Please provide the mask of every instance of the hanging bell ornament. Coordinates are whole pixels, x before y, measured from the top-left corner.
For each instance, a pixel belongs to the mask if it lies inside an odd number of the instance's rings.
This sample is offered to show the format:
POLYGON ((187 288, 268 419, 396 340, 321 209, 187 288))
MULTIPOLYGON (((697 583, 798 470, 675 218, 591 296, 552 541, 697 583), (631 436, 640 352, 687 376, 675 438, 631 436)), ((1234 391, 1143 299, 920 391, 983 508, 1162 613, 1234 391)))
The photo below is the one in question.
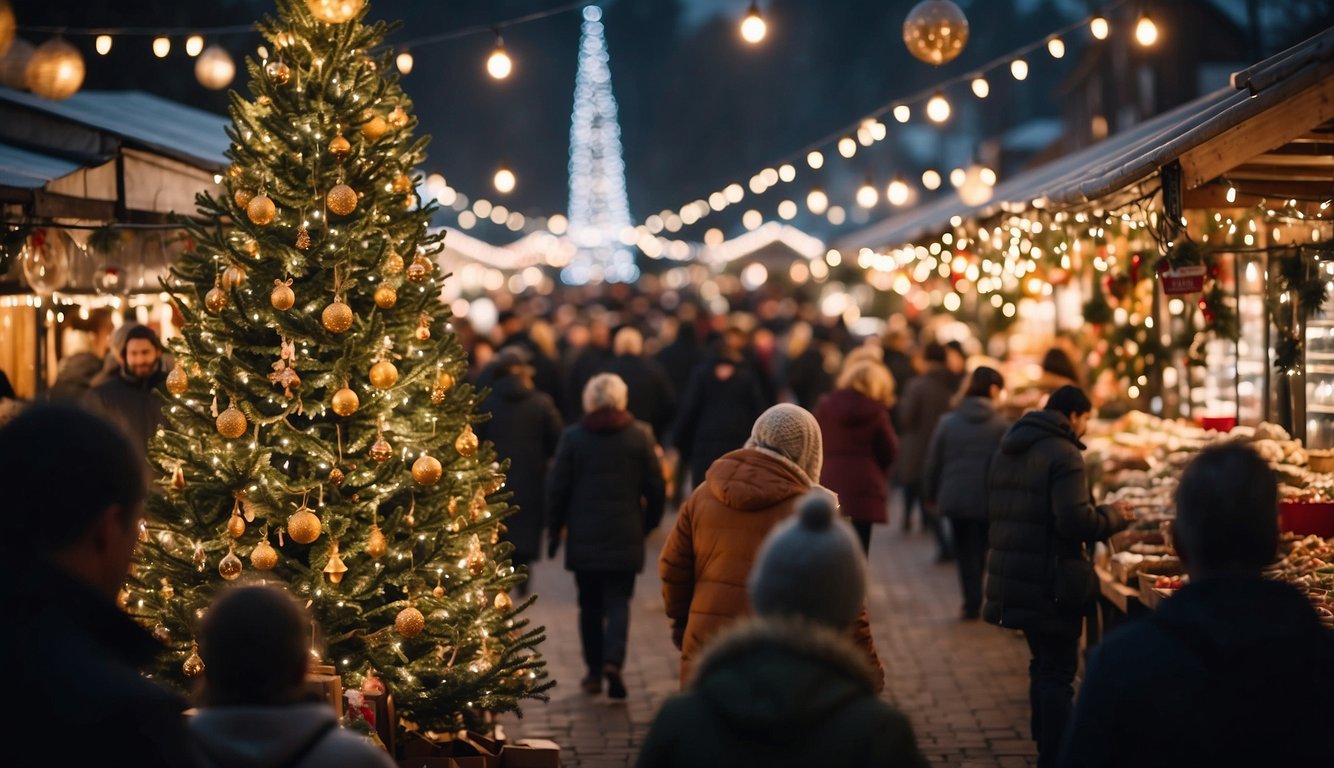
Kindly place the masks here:
POLYGON ((457 438, 454 445, 457 452, 464 457, 470 457, 476 452, 479 446, 479 440, 469 425, 465 425, 464 429, 457 438))
POLYGON ((331 583, 336 584, 340 583, 348 568, 341 558, 339 553, 338 542, 334 541, 331 546, 331 550, 330 558, 322 572, 327 575, 331 583))
POLYGON ((330 189, 326 196, 326 202, 329 210, 336 214, 343 216, 350 214, 355 210, 358 202, 357 194, 350 186, 340 183, 330 189))
POLYGON ((364 137, 373 142, 382 137, 389 130, 389 125, 385 118, 378 114, 367 112, 364 115, 366 121, 360 126, 360 131, 364 137))
POLYGON ((373 525, 372 529, 369 536, 366 550, 368 555, 373 558, 378 558, 384 556, 387 552, 388 545, 387 540, 381 529, 377 525, 373 525))
POLYGON ((275 310, 285 311, 294 307, 295 297, 291 285, 293 281, 290 278, 286 280, 274 279, 274 287, 271 292, 271 304, 275 310))
POLYGON ((411 177, 405 173, 399 173, 392 183, 392 191, 398 194, 408 194, 412 192, 413 186, 411 177))
POLYGON ((218 285, 216 284, 206 293, 204 301, 206 309, 213 314, 218 314, 228 305, 228 294, 218 285))
POLYGON ((287 531, 293 540, 301 544, 310 544, 319 538, 322 528, 321 520, 307 507, 303 505, 294 512, 287 520, 287 531))
POLYGON ((240 287, 244 280, 245 274, 244 269, 234 264, 227 267, 222 273, 221 282, 223 288, 229 290, 240 287))
POLYGON ((229 581, 234 580, 240 576, 243 568, 242 561, 235 555, 234 551, 230 551, 220 562, 219 567, 219 573, 224 579, 229 581))
POLYGON ((312 240, 308 229, 303 225, 298 228, 295 244, 296 248, 304 251, 309 250, 312 244, 312 240))
POLYGON ((410 605, 399 612, 395 620, 395 629, 399 635, 405 638, 411 638, 421 633, 425 627, 425 619, 422 613, 416 608, 410 605))
POLYGON ((404 269, 404 262, 402 256, 393 250, 390 250, 381 268, 383 274, 392 276, 402 273, 404 269))
POLYGON ((291 75, 290 67, 281 61, 273 61, 266 66, 265 71, 269 78, 277 85, 284 85, 290 81, 291 75))
POLYGON ((369 378, 372 384, 379 389, 386 390, 394 386, 398 378, 398 371, 392 362, 383 360, 374 364, 371 368, 369 374, 369 378))
POLYGON ((182 666, 183 673, 189 678, 196 678, 203 674, 205 667, 203 660, 198 654, 198 643, 192 643, 192 649, 190 655, 184 662, 182 666))
POLYGON ((392 449, 381 433, 377 438, 368 451, 370 457, 377 462, 383 462, 388 460, 392 455, 392 449))
POLYGON ((324 308, 322 315, 322 324, 330 333, 342 333, 348 330, 353 324, 354 316, 350 306, 345 303, 341 297, 336 296, 332 303, 324 308))
POLYGON ((332 139, 328 147, 329 153, 339 160, 344 159, 350 155, 352 148, 350 143, 341 132, 332 139))
POLYGON ((424 283, 429 276, 432 270, 431 262, 421 253, 417 253, 414 257, 412 262, 407 268, 407 279, 414 283, 424 283))
POLYGON ((188 389, 189 383, 188 377, 183 366, 176 364, 166 378, 166 386, 168 391, 174 395, 181 395, 186 393, 188 389))
POLYGON ((335 487, 341 487, 345 480, 345 474, 340 468, 335 467, 330 471, 329 480, 335 487))
POLYGON ((438 482, 442 476, 443 470, 441 463, 429 454, 423 453, 414 463, 411 470, 412 475, 415 481, 424 486, 431 486, 438 482))
POLYGON ((503 612, 511 610, 513 608, 513 604, 512 600, 507 593, 502 591, 497 593, 494 602, 495 609, 503 612))
POLYGON ((233 194, 233 198, 238 208, 245 210, 248 208, 249 204, 256 196, 255 192, 242 188, 237 188, 233 194))
POLYGON ((387 118, 388 122, 392 127, 400 129, 406 127, 409 121, 408 114, 401 106, 395 106, 387 118))
POLYGON ((250 558, 252 566, 258 570, 270 570, 276 566, 278 558, 277 553, 265 537, 253 548, 250 558))
POLYGON ((374 293, 374 301, 377 306, 382 309, 391 309, 396 305, 398 297, 395 287, 387 283, 383 283, 377 287, 374 293))
POLYGON ((219 414, 214 424, 219 434, 228 439, 236 439, 245 434, 247 427, 247 421, 245 415, 233 404, 219 414))
POLYGON ((232 538, 240 538, 244 533, 246 528, 246 524, 244 519, 235 508, 228 522, 227 531, 232 538))
POLYGON ((331 404, 332 410, 339 416, 349 416, 356 412, 359 407, 359 398, 355 391, 345 386, 333 394, 331 404))

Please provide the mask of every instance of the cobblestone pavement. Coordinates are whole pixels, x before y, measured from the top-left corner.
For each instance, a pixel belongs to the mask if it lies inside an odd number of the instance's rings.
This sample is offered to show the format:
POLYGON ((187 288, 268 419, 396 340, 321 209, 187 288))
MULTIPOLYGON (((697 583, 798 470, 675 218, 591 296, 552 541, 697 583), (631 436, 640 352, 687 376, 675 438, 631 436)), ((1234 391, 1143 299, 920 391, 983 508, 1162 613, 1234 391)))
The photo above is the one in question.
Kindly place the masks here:
MULTIPOLYGON (((971 768, 1017 768, 1036 765, 1035 746, 1028 738, 1027 649, 1021 636, 980 622, 961 622, 958 618, 960 601, 955 566, 934 564, 934 542, 925 532, 902 533, 896 525, 876 526, 871 544, 869 606, 875 643, 888 672, 885 696, 912 720, 922 752, 934 763, 971 768)), ((584 672, 579 645, 573 576, 562 569, 560 560, 535 564, 532 589, 540 597, 527 613, 547 630, 547 639, 542 649, 556 684, 549 703, 528 702, 522 720, 510 714, 499 719, 508 739, 545 738, 560 744, 562 767, 617 768, 632 766, 654 715, 665 698, 678 690, 678 655, 670 641, 656 570, 657 554, 674 518, 669 515, 650 539, 645 571, 638 579, 632 605, 629 652, 624 673, 630 697, 620 702, 582 693, 577 685, 584 672)))

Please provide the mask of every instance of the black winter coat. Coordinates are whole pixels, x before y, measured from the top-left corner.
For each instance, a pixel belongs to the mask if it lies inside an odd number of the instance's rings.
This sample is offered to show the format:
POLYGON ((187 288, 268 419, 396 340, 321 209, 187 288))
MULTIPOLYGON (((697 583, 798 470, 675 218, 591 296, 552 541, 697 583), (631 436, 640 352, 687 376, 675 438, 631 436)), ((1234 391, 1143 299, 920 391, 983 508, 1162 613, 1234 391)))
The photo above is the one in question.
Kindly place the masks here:
POLYGON ((691 468, 693 482, 696 486, 703 482, 708 467, 723 454, 741 448, 750 436, 755 420, 770 405, 760 381, 760 376, 749 362, 713 355, 695 368, 682 398, 675 429, 674 443, 682 458, 691 468))
POLYGON ((166 375, 160 368, 146 379, 131 378, 122 368, 119 374, 107 379, 87 392, 83 400, 91 410, 107 417, 121 425, 139 450, 146 452, 149 441, 163 422, 161 412, 166 375))
POLYGON ((987 476, 992 457, 1009 425, 998 413, 992 401, 985 397, 966 397, 955 410, 940 419, 928 449, 923 478, 923 497, 927 502, 936 503, 940 513, 952 519, 983 521, 987 520, 987 476))
POLYGON ((1082 446, 1065 415, 1042 409, 1025 414, 1005 433, 988 475, 989 547, 983 616, 989 622, 1010 628, 1058 630, 1071 625, 1069 618, 1083 615, 1096 594, 1097 583, 1086 545, 1106 538, 1124 527, 1126 522, 1109 507, 1093 505, 1082 454, 1082 446))
POLYGON ((895 466, 895 478, 902 484, 921 483, 926 455, 931 437, 940 419, 949 412, 956 392, 957 378, 942 365, 934 364, 927 372, 912 379, 904 389, 896 406, 899 410, 899 434, 901 441, 901 455, 895 466))
POLYGON ((633 355, 620 355, 609 361, 604 367, 604 372, 616 374, 626 383, 628 392, 627 410, 638 420, 645 422, 652 427, 656 439, 662 439, 671 429, 676 410, 676 394, 670 379, 660 364, 652 358, 633 355))
POLYGON ((505 376, 494 382, 492 392, 482 404, 481 411, 491 413, 491 419, 475 426, 478 438, 493 441, 498 458, 510 460, 505 486, 513 494, 509 502, 519 510, 504 521, 507 531, 504 538, 515 546, 514 558, 523 563, 539 559, 541 534, 545 527, 545 485, 548 464, 555 451, 563 427, 559 413, 549 395, 528 387, 519 377, 505 376))
POLYGON ((665 492, 663 472, 648 425, 635 421, 627 411, 598 410, 563 431, 547 481, 547 492, 550 532, 554 541, 563 529, 567 529, 565 567, 570 571, 641 572, 645 556, 644 539, 662 520, 665 492))
POLYGON ((1227 577, 1193 582, 1178 592, 1150 616, 1114 630, 1090 655, 1060 764, 1074 768, 1217 766, 1334 766, 1334 700, 1334 634, 1320 625, 1307 599, 1290 586, 1257 578, 1227 577))
POLYGON ((800 406, 813 411, 820 398, 831 391, 834 385, 834 378, 825 368, 825 358, 818 344, 814 343, 795 358, 788 360, 785 369, 785 387, 800 406))

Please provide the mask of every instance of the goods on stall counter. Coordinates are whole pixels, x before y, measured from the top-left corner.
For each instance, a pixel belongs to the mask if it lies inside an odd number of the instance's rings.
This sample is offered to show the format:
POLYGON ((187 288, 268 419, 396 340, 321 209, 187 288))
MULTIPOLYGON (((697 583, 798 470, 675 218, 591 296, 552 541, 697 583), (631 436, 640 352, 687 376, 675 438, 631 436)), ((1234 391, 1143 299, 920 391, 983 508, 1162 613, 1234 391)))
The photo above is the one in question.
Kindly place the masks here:
POLYGON ((1334 628, 1334 538, 1327 539, 1313 535, 1302 537, 1285 533, 1280 542, 1281 557, 1263 572, 1267 578, 1288 583, 1307 595, 1320 619, 1327 627, 1334 628))

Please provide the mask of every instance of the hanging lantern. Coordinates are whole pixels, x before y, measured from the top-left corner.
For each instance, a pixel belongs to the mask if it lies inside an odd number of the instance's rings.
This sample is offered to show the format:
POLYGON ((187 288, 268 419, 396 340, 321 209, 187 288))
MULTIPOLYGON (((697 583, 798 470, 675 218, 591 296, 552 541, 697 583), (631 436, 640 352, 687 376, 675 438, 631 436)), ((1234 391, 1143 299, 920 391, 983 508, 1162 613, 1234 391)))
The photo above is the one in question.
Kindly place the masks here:
POLYGON ((938 66, 953 60, 963 51, 969 36, 969 27, 967 19, 962 10, 951 0, 924 0, 911 9, 905 20, 903 28, 904 42, 909 52, 921 61, 938 66))
POLYGON ((220 90, 228 87, 234 78, 236 69, 233 59, 221 46, 215 44, 207 47, 199 56, 196 62, 195 71, 196 78, 203 87, 212 90, 220 90))
POLYGON ((68 282, 70 270, 70 260, 67 242, 64 235, 55 230, 43 228, 33 230, 19 257, 24 276, 29 286, 39 295, 46 296, 64 287, 68 282))
POLYGON ((307 0, 306 4, 312 16, 319 21, 332 24, 339 24, 349 21, 360 12, 364 4, 364 0, 307 0))
POLYGON ((85 72, 83 58, 76 47, 56 36, 37 47, 27 65, 25 72, 25 84, 36 95, 53 100, 63 100, 77 92, 83 83, 85 72))

